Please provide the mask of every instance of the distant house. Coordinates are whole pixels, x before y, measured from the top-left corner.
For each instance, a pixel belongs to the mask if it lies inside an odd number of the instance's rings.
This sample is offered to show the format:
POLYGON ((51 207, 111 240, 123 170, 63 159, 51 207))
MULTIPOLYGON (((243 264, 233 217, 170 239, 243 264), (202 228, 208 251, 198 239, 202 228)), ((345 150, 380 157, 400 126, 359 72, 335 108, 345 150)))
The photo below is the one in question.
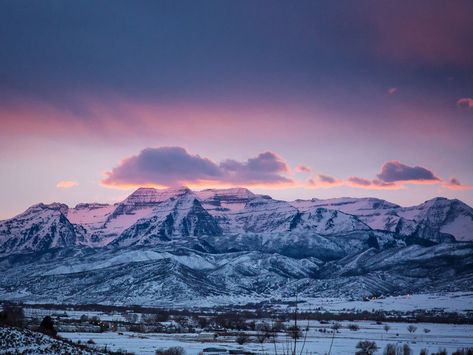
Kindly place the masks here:
POLYGON ((201 352, 205 355, 228 355, 229 353, 230 352, 226 349, 222 348, 206 348, 201 352))

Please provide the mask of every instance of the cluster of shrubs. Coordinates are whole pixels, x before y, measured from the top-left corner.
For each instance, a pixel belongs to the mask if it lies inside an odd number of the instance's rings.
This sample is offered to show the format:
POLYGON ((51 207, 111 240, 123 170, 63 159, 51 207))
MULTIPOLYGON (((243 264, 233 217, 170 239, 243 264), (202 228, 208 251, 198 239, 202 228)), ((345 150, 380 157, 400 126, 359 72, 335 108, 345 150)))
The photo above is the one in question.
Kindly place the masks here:
MULTIPOLYGON (((393 344, 391 343, 386 345, 383 351, 383 355, 414 355, 414 354, 411 348, 408 344, 393 344)), ((357 350, 355 354, 358 355, 372 355, 376 353, 379 349, 379 348, 374 341, 365 340, 358 343, 356 347, 357 350)), ((448 353, 445 349, 441 349, 436 352, 430 352, 426 349, 421 349, 419 355, 448 355, 448 353)), ((459 348, 450 355, 473 355, 473 348, 459 348)))
MULTIPOLYGON (((15 304, 5 303, 1 312, 0 313, 0 324, 13 327, 20 328, 24 328, 26 324, 24 312, 23 307, 15 304)), ((53 319, 49 316, 44 317, 39 326, 36 330, 41 332, 52 337, 56 337, 57 333, 56 328, 55 330, 53 319)))
POLYGON ((155 354, 158 355, 184 355, 185 353, 184 349, 182 347, 176 346, 175 347, 171 347, 166 349, 160 349, 156 350, 155 354))

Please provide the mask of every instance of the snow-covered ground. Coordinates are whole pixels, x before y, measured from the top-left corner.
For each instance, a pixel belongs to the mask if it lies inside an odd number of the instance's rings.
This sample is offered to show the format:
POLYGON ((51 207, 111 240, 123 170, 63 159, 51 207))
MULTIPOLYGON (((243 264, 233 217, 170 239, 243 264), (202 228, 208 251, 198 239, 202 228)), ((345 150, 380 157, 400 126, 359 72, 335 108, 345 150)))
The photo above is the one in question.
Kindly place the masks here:
POLYGON ((446 312, 473 312, 473 292, 453 292, 455 293, 435 294, 419 294, 398 296, 394 296, 366 301, 350 301, 340 298, 321 298, 307 299, 306 302, 300 304, 300 308, 305 309, 315 309, 319 307, 324 310, 337 312, 349 310, 360 311, 377 311, 379 310, 388 311, 409 312, 423 310, 442 310, 446 312))
MULTIPOLYGON (((349 322, 341 322, 342 327, 336 335, 333 342, 332 354, 353 354, 357 343, 361 340, 373 340, 382 350, 389 343, 407 343, 414 350, 414 354, 418 354, 421 349, 426 348, 432 352, 444 347, 450 352, 461 347, 473 347, 473 325, 460 325, 420 323, 414 325, 418 328, 415 333, 409 333, 407 329, 409 323, 391 323, 377 324, 373 322, 355 322, 361 328, 357 331, 352 331, 347 328, 349 322), (388 333, 383 329, 386 324, 390 327, 388 333), (423 329, 429 329, 428 334, 423 329)), ((211 333, 192 334, 142 334, 126 332, 122 334, 111 332, 104 333, 61 333, 61 336, 77 341, 85 342, 91 339, 99 346, 106 346, 112 350, 124 349, 139 354, 153 354, 156 349, 177 346, 183 347, 188 355, 197 354, 205 348, 210 347, 216 347, 230 349, 242 348, 248 351, 274 353, 274 343, 257 344, 254 336, 250 338, 251 342, 241 347, 236 342, 234 337, 218 337, 216 341, 211 333)), ((331 324, 320 324, 316 322, 311 322, 304 350, 313 354, 324 354, 328 352, 332 338, 330 331, 331 324), (320 332, 319 330, 327 329, 327 333, 320 332)), ((279 334, 276 346, 280 354, 286 345, 287 339, 284 335, 279 334)), ((301 341, 299 347, 303 346, 301 341)), ((382 353, 381 349, 378 353, 382 353)))
MULTIPOLYGON (((431 293, 396 296, 374 299, 368 301, 354 300, 348 300, 344 298, 333 298, 328 297, 318 298, 305 298, 299 301, 299 308, 303 310, 317 310, 334 312, 353 311, 363 311, 382 310, 387 311, 410 312, 422 310, 433 310, 463 313, 468 311, 473 312, 473 292, 447 292, 440 294, 431 294, 431 293)), ((225 295, 221 296, 207 297, 198 301, 198 305, 194 302, 163 302, 163 307, 175 308, 191 308, 195 309, 219 306, 243 306, 250 303, 268 302, 267 298, 256 296, 240 296, 238 297, 225 295)), ((285 303, 294 301, 294 298, 284 298, 271 301, 271 307, 282 310, 286 307, 285 303)))
MULTIPOLYGON (((341 298, 310 298, 299 300, 298 307, 301 311, 325 311, 337 313, 342 312, 382 311, 406 313, 424 310, 429 311, 468 313, 473 313, 473 292, 453 292, 441 294, 420 294, 400 296, 393 296, 365 301, 352 301, 341 298)), ((68 309, 64 310, 55 310, 24 306, 24 313, 29 318, 41 318, 47 315, 65 315, 70 319, 78 319, 85 314, 90 318, 96 316, 103 321, 124 321, 122 313, 118 311, 108 313, 88 310, 84 311, 68 309)), ((172 305, 168 303, 163 304, 164 308, 169 307, 175 309, 192 309, 197 311, 218 306, 228 306, 229 308, 243 306, 249 303, 256 303, 268 300, 256 297, 210 297, 205 300, 201 300, 198 305, 191 305, 185 302, 172 305)), ((273 309, 283 311, 292 311, 293 303, 288 307, 287 302, 294 301, 294 297, 275 301, 270 305, 273 309)))
POLYGON ((24 355, 29 354, 52 354, 79 355, 102 354, 104 353, 98 350, 93 350, 73 344, 69 344, 60 339, 55 339, 43 334, 24 329, 19 329, 8 327, 0 327, 0 354, 11 355, 16 354, 20 354, 24 355))

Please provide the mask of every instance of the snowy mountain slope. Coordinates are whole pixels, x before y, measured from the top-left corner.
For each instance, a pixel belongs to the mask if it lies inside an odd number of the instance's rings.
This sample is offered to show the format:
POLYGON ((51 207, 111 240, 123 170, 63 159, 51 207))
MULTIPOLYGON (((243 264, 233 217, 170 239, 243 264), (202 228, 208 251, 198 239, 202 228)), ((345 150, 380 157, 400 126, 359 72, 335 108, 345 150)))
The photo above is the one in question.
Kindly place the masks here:
POLYGON ((62 204, 38 204, 31 207, 21 214, 11 219, 4 221, 0 221, 0 255, 30 252, 54 248, 66 248, 85 244, 85 238, 81 229, 74 227, 64 215, 67 210, 67 206, 62 204))
POLYGON ((221 230, 217 223, 202 206, 196 197, 192 192, 189 191, 180 196, 166 200, 153 209, 148 218, 143 218, 122 233, 118 238, 113 241, 112 245, 120 247, 134 245, 153 245, 160 241, 165 241, 177 237, 182 237, 208 235, 221 235, 221 230))
POLYGON ((212 214, 216 214, 239 210, 244 207, 246 203, 259 196, 244 188, 230 188, 228 189, 210 189, 199 191, 195 193, 206 209, 212 214))
POLYGON ((459 200, 451 200, 444 198, 434 198, 416 206, 408 207, 402 207, 383 200, 371 198, 335 198, 337 199, 321 200, 315 199, 306 201, 297 200, 290 203, 301 211, 306 211, 311 208, 322 207, 339 211, 356 216, 373 229, 393 232, 403 236, 410 236, 435 242, 452 241, 452 237, 459 241, 473 241, 473 209, 459 200))
POLYGON ((473 282, 473 245, 469 243, 453 243, 426 248, 419 246, 398 247, 386 250, 369 249, 358 254, 327 262, 311 257, 296 259, 275 253, 265 253, 253 251, 217 254, 204 253, 186 249, 179 249, 172 252, 162 252, 158 249, 134 248, 127 252, 116 250, 94 251, 78 260, 75 256, 66 256, 60 259, 46 258, 32 266, 31 260, 14 260, 7 269, 3 264, 0 279, 0 298, 39 302, 127 304, 162 305, 168 302, 197 302, 211 296, 219 295, 227 297, 251 296, 258 297, 276 297, 293 296, 296 291, 303 297, 316 297, 341 296, 359 299, 366 296, 428 292, 456 291, 471 289, 473 282), (69 265, 69 268, 59 268, 58 265, 69 265))
POLYGON ((442 239, 443 234, 448 234, 452 236, 457 240, 462 241, 473 241, 473 209, 459 200, 451 200, 444 198, 435 198, 413 207, 403 208, 398 211, 398 215, 405 218, 409 218, 417 222, 417 229, 416 233, 418 237, 433 239, 442 239))
MULTIPOLYGON (((33 230, 25 220, 25 216, 20 215, 8 221, 0 222, 0 249, 4 253, 35 251, 52 247, 65 247, 85 245, 93 247, 140 245, 153 245, 153 240, 195 235, 226 235, 230 236, 254 234, 274 235, 275 243, 280 239, 277 235, 281 233, 291 233, 296 241, 299 235, 310 236, 315 240, 323 236, 338 236, 355 232, 365 232, 363 239, 370 236, 370 229, 392 233, 411 244, 426 244, 463 240, 470 241, 473 227, 473 210, 461 201, 436 198, 418 206, 404 208, 380 199, 366 198, 358 199, 348 198, 286 202, 274 200, 268 196, 256 195, 244 188, 206 190, 194 193, 186 187, 161 190, 150 188, 139 188, 122 202, 114 205, 98 204, 80 204, 73 208, 60 204, 51 204, 47 209, 34 207, 28 210, 26 219, 38 219, 33 230), (57 242, 58 238, 40 243, 41 235, 36 229, 48 229, 47 220, 40 215, 46 211, 61 219, 61 226, 66 226, 60 237, 65 237, 64 242, 57 242), (185 203, 182 198, 192 196, 185 203)), ((331 244, 326 241, 318 244, 331 244)))
POLYGON ((54 338, 39 332, 35 332, 27 329, 22 329, 14 327, 1 326, 0 329, 0 354, 33 354, 56 355, 78 355, 107 354, 108 352, 101 351, 95 348, 89 348, 77 345, 69 341, 67 342, 59 338, 54 338))
POLYGON ((286 202, 255 194, 245 189, 217 189, 194 192, 186 188, 159 190, 143 187, 118 204, 80 204, 73 208, 58 203, 36 205, 10 220, 0 221, 0 298, 47 302, 128 303, 158 304, 163 301, 202 299, 214 295, 236 297, 240 295, 268 297, 290 295, 296 292, 308 296, 342 296, 359 298, 369 295, 396 294, 426 290, 473 290, 473 242, 462 243, 455 240, 472 241, 473 210, 461 201, 436 198, 417 206, 403 207, 378 199, 356 199, 350 198, 286 202))
POLYGON ((273 199, 262 196, 248 202, 243 209, 233 214, 230 218, 231 232, 236 233, 246 232, 253 233, 276 232, 286 232, 291 230, 299 217, 299 211, 288 203, 284 201, 273 200, 273 199))
POLYGON ((293 228, 294 229, 301 229, 307 231, 312 231, 322 235, 329 235, 347 233, 355 231, 368 231, 372 229, 360 220, 359 218, 336 210, 330 210, 325 208, 313 207, 300 214, 300 218, 293 228))
POLYGON ((220 237, 202 236, 199 241, 208 248, 196 249, 214 253, 222 253, 246 251, 259 251, 265 253, 276 253, 298 259, 308 257, 314 257, 325 261, 338 259, 348 255, 354 254, 370 248, 385 249, 400 246, 405 246, 405 241, 398 239, 392 234, 375 231, 370 232, 362 231, 356 231, 348 233, 329 235, 321 235, 313 233, 307 233, 303 231, 293 231, 290 233, 283 232, 277 233, 244 233, 224 238, 220 237))
POLYGON ((76 207, 68 209, 67 216, 71 223, 80 225, 85 228, 89 237, 89 245, 97 247, 102 247, 112 242, 128 228, 132 226, 139 220, 150 216, 155 208, 165 201, 181 196, 191 191, 187 188, 181 187, 159 190, 152 188, 140 188, 135 191, 122 202, 112 205, 94 203, 86 204, 78 204, 76 207))

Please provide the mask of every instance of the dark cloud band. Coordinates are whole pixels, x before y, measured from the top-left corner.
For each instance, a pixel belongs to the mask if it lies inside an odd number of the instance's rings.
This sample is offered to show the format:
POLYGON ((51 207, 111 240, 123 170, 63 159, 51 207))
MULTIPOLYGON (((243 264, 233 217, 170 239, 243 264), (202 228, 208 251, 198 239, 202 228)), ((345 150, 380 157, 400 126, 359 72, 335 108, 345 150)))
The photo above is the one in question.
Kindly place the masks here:
POLYGON ((381 181, 390 183, 412 181, 410 182, 423 181, 439 181, 440 179, 435 176, 433 172, 423 167, 417 166, 411 167, 401 163, 398 161, 387 161, 383 166, 380 173, 377 176, 381 181))
POLYGON ((191 154, 181 147, 160 147, 158 148, 146 148, 137 155, 125 159, 116 167, 111 170, 103 181, 105 185, 117 186, 124 185, 150 185, 171 186, 209 182, 217 184, 259 185, 289 184, 293 181, 282 175, 290 171, 287 165, 282 159, 272 152, 266 152, 242 162, 229 159, 218 164, 207 158, 191 154))

